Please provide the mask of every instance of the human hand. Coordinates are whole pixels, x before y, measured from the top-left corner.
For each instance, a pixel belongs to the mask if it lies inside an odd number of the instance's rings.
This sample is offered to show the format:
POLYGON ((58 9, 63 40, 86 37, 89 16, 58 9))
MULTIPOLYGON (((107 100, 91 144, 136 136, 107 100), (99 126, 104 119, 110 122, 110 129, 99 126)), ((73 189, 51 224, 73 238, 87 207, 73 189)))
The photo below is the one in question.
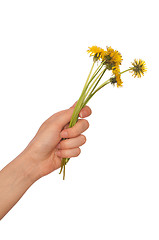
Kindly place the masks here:
MULTIPOLYGON (((89 127, 88 121, 84 119, 79 119, 73 127, 69 128, 69 123, 71 119, 76 102, 71 108, 56 113, 46 120, 41 126, 35 136, 24 150, 19 155, 0 171, 0 219, 2 219, 5 215, 17 202, 23 195, 32 184, 40 178, 48 174, 57 169, 61 166, 61 158, 70 158, 78 156, 80 153, 80 146, 84 144, 86 140, 85 136, 81 134, 89 127), (63 138, 67 138, 64 141, 63 138)), ((88 117, 91 113, 91 109, 86 105, 79 113, 79 117, 83 118, 88 117)))
MULTIPOLYGON (((74 108, 76 103, 70 108, 56 113, 49 118, 42 124, 37 133, 24 151, 29 157, 29 162, 30 160, 32 165, 34 163, 38 172, 38 178, 46 175, 57 169, 61 166, 61 158, 68 158, 77 157, 81 152, 79 147, 83 145, 86 141, 86 137, 80 133, 82 133, 89 128, 89 122, 85 119, 79 119, 75 125, 71 128, 68 128, 74 108), (62 138, 66 138, 66 140, 62 140, 62 138)), ((88 117, 91 113, 91 109, 86 105, 79 113, 79 117, 83 118, 88 117)))

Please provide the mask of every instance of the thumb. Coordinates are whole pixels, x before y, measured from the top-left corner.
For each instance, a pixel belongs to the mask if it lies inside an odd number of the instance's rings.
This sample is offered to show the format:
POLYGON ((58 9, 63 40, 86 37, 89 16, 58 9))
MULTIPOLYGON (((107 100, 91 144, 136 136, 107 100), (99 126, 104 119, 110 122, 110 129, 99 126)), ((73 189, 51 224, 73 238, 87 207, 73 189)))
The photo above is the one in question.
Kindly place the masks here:
POLYGON ((58 122, 58 126, 59 124, 62 129, 66 124, 68 124, 70 122, 74 109, 77 102, 76 102, 72 105, 74 106, 72 106, 68 109, 61 111, 57 120, 58 122))

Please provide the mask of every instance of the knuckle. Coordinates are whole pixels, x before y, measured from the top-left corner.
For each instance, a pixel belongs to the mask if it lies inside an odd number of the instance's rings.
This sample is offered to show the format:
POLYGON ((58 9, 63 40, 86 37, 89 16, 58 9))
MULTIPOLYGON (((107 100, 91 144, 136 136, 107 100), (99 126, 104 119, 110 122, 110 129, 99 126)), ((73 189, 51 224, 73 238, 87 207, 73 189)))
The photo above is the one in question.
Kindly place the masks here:
POLYGON ((66 140, 62 140, 60 144, 60 148, 62 149, 66 148, 67 142, 66 144, 66 140))
POLYGON ((40 127, 40 129, 45 129, 46 128, 48 124, 48 120, 45 121, 45 123, 44 121, 40 127))
POLYGON ((77 135, 78 133, 78 129, 76 129, 76 126, 75 128, 71 128, 71 134, 73 137, 77 135))
POLYGON ((68 130, 65 129, 66 135, 66 138, 70 138, 70 129, 66 129, 68 130))
POLYGON ((75 135, 75 129, 73 128, 69 128, 67 131, 67 138, 70 138, 75 135))

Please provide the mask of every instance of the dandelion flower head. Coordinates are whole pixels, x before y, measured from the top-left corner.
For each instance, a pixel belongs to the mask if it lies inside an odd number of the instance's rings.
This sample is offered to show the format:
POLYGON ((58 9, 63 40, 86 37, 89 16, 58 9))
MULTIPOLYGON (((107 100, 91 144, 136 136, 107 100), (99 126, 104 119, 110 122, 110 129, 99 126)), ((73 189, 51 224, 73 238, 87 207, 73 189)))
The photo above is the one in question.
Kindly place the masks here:
POLYGON ((145 61, 144 61, 140 59, 137 60, 136 58, 132 64, 134 66, 130 69, 133 69, 129 71, 134 74, 132 76, 140 78, 141 78, 143 74, 144 77, 144 74, 147 70, 145 61))
POLYGON ((113 69, 113 73, 115 76, 116 81, 117 85, 117 87, 122 87, 123 82, 122 82, 120 73, 120 69, 121 68, 117 67, 113 69))
POLYGON ((101 48, 96 46, 91 46, 93 47, 88 47, 90 48, 86 51, 91 54, 89 55, 92 56, 94 57, 94 61, 101 60, 102 60, 105 52, 104 49, 101 48))
POLYGON ((105 63, 110 70, 115 66, 117 66, 121 65, 122 60, 123 60, 121 55, 118 51, 113 49, 114 48, 108 47, 107 46, 107 51, 105 51, 105 54, 103 58, 103 61, 105 61, 105 63))
POLYGON ((117 87, 121 87, 123 82, 122 82, 120 74, 120 66, 123 59, 122 60, 122 55, 116 50, 112 49, 114 48, 108 47, 107 48, 107 52, 106 50, 105 54, 103 58, 103 62, 104 61, 107 68, 107 69, 112 70, 112 72, 115 76, 115 82, 117 83, 117 87))

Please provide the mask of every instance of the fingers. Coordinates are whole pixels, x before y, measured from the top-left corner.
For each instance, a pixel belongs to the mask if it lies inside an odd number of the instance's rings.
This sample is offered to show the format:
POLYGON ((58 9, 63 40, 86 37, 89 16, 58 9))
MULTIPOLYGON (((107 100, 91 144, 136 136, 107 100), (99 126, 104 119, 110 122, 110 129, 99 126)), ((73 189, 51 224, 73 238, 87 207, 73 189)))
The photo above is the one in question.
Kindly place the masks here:
POLYGON ((89 125, 88 121, 84 119, 79 119, 75 125, 73 127, 65 129, 60 133, 60 137, 63 138, 74 138, 78 136, 82 133, 88 129, 89 125))
POLYGON ((64 158, 68 158, 77 157, 80 153, 81 152, 80 148, 73 148, 75 149, 71 149, 61 150, 57 151, 56 154, 58 157, 64 158))
MULTIPOLYGON (((71 119, 76 103, 73 106, 66 110, 64 110, 60 112, 56 113, 56 118, 58 125, 62 127, 69 123, 71 119)), ((79 115, 82 119, 83 118, 90 116, 92 112, 90 108, 87 106, 86 106, 80 111, 79 115)), ((54 116, 55 118, 55 115, 54 116)))
POLYGON ((87 106, 86 106, 80 111, 79 116, 79 117, 84 118, 90 116, 92 112, 90 108, 87 106))
POLYGON ((63 140, 58 144, 57 148, 60 149, 64 150, 65 149, 69 149, 78 148, 78 147, 83 145, 86 141, 86 137, 85 136, 81 134, 82 135, 77 136, 79 137, 69 139, 63 140))
MULTIPOLYGON (((91 115, 92 111, 90 108, 91 107, 86 106, 82 109, 81 110, 79 114, 80 117, 83 118, 87 117, 91 115)), ((74 108, 76 106, 77 102, 77 100, 72 106, 71 108, 74 108)))
MULTIPOLYGON (((65 128, 61 131, 60 136, 61 138, 65 138, 67 139, 63 140, 58 144, 56 154, 58 157, 65 158, 77 157, 80 153, 81 151, 79 147, 83 145, 86 141, 86 137, 85 136, 80 133, 82 133, 88 129, 89 125, 88 121, 85 119, 79 119, 75 125, 73 127, 69 128, 65 128)), ((61 119, 57 119, 60 121, 58 122, 62 121, 61 124, 64 124, 65 121, 65 127, 68 126, 68 122, 69 122, 72 116, 73 111, 76 104, 76 102, 71 108, 62 112, 63 115, 61 119)), ((79 116, 79 117, 83 118, 87 117, 92 113, 91 109, 87 106, 86 106, 80 111, 79 116)))
POLYGON ((63 158, 67 158, 76 157, 80 154, 81 150, 80 150, 79 146, 82 146, 86 141, 86 137, 83 135, 81 135, 75 138, 63 140, 58 144, 57 149, 58 149, 56 153, 57 156, 63 158))

